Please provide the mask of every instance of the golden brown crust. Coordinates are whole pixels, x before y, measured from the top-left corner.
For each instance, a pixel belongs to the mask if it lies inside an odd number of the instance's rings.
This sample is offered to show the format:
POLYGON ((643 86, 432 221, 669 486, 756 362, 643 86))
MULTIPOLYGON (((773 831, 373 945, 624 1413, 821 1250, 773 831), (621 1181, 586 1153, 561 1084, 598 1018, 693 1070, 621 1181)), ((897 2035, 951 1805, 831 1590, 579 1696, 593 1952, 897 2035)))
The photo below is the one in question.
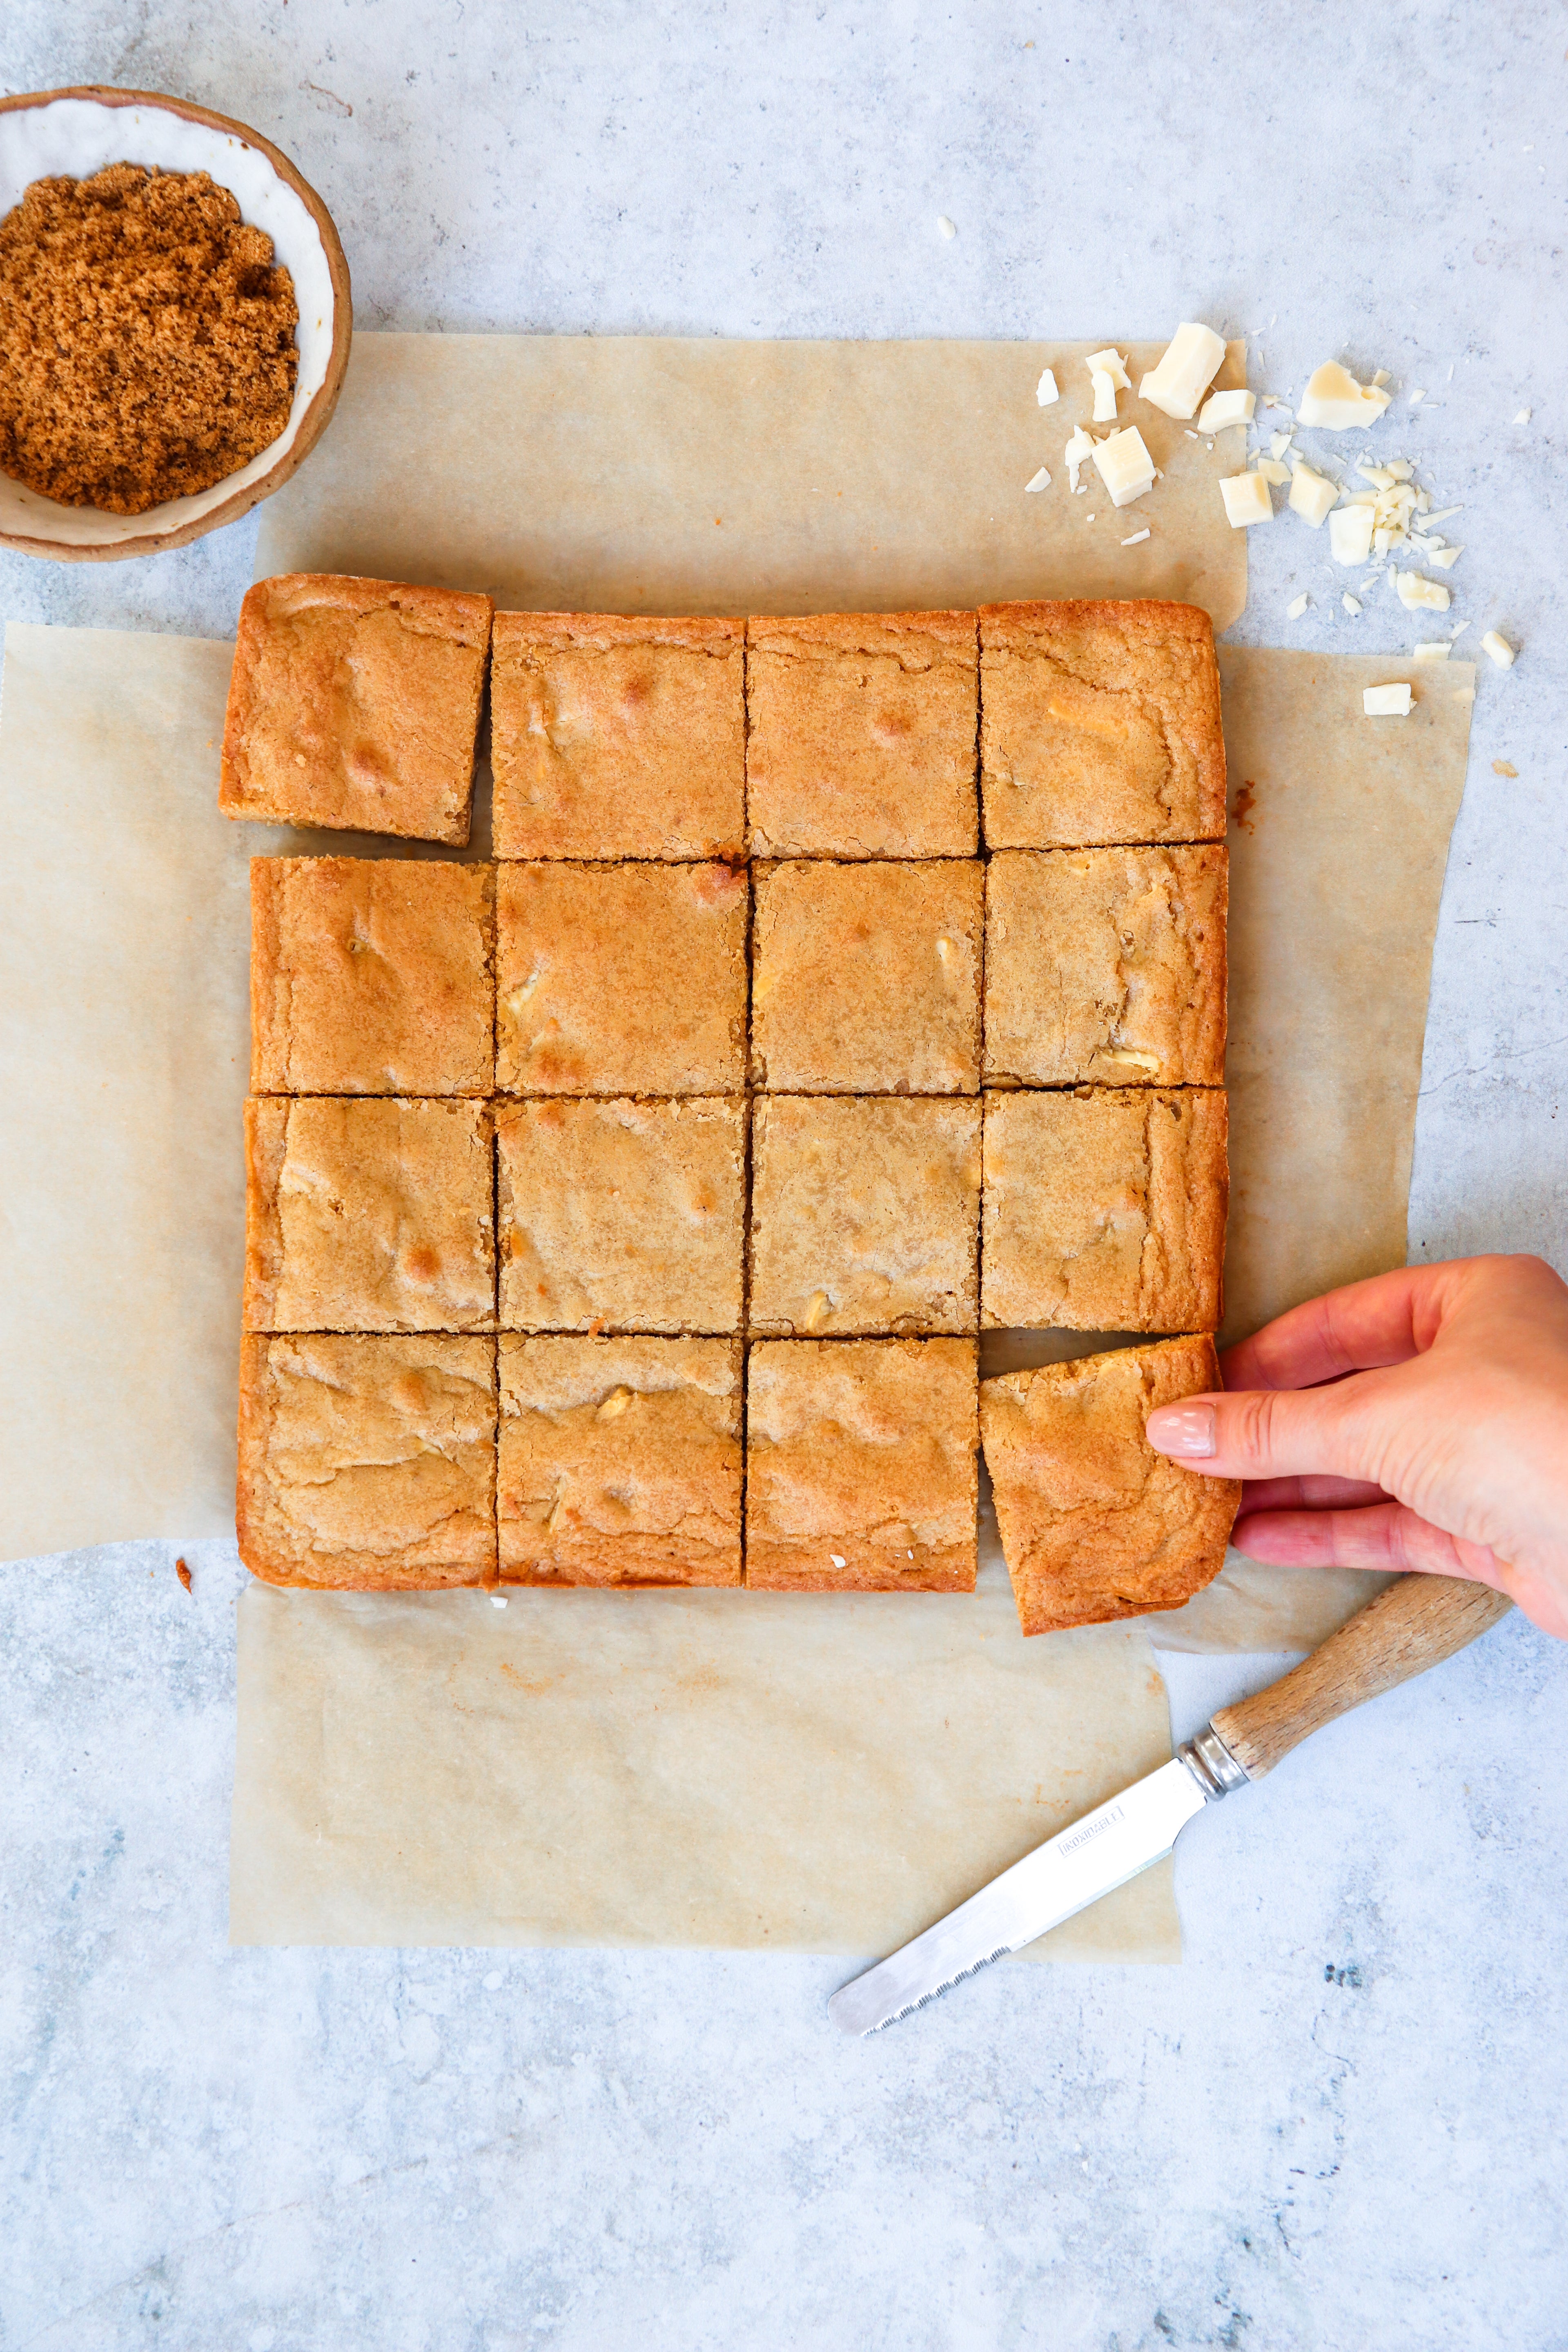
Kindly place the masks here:
POLYGON ((753 919, 752 1050, 753 1085, 777 1092, 896 1094, 974 1093, 979 1086, 984 867, 979 860, 845 863, 812 860, 757 867, 753 919))
POLYGON ((733 1097, 659 1101, 552 1099, 529 1102, 497 1112, 501 1328, 516 1330, 729 1334, 741 1328, 746 1105, 733 1097))
POLYGON ((965 1338, 840 1341, 763 1341, 750 1349, 747 1377, 746 1582, 758 1589, 816 1591, 973 1591, 977 1567, 977 1343, 965 1338))
POLYGON ((985 1097, 982 1323, 984 1328, 1056 1328, 1104 1331, 1212 1331, 1222 1316, 1221 1277, 1228 1195, 1227 1101, 1223 1090, 1079 1090, 1073 1092, 1010 1092, 985 1097))
POLYGON ((1226 829, 1226 774, 1217 664, 1210 618, 1201 608, 1153 600, 1121 602, 1065 601, 984 606, 980 613, 982 693, 981 783, 984 835, 988 847, 1047 847, 1135 842, 1222 839, 1226 829))
POLYGON ((914 857, 972 856, 978 847, 977 776, 978 645, 974 614, 942 612, 752 619, 747 625, 747 809, 753 856, 914 857))
POLYGON ((722 619, 639 619, 604 615, 499 614, 492 633, 491 702, 495 847, 501 858, 707 859, 742 856, 744 834, 744 623, 722 619))
POLYGON ((753 1113, 749 1326, 753 1333, 805 1338, 858 1333, 912 1334, 974 1331, 978 1326, 978 1217, 980 1174, 980 1104, 973 1099, 847 1099, 772 1096, 757 1099, 753 1113))
POLYGON ((1179 1338, 984 1381, 981 1388, 979 1420, 1002 1539, 1023 1631, 1026 1635, 1180 1607, 1218 1574, 1240 1499, 1240 1484, 1202 1476, 1153 1452, 1143 1432, 1148 1415, 1158 1406, 1222 1386, 1214 1345, 1208 1338, 1179 1338))
POLYGON ((1226 1028, 1228 852, 1223 845, 997 853, 987 866, 985 955, 985 1083, 1213 1086, 1223 1082, 1226 1028))
POLYGON ((740 1342, 722 1339, 506 1337, 500 1346, 500 1411, 498 1517, 500 1580, 534 1584, 739 1586, 742 1575, 741 1529, 742 1353, 740 1342))
POLYGON ((492 1152, 489 1106, 468 1100, 266 1097, 246 1104, 247 1200, 244 1326, 250 1331, 489 1331, 495 1328, 492 1152))
POLYGON ((233 817, 374 832, 465 846, 469 836, 475 747, 493 609, 488 595, 336 575, 290 574, 257 582, 243 598, 228 698, 221 762, 220 807, 233 817))
POLYGON ((442 1334, 412 1337, 321 1335, 248 1336, 242 1341, 237 1522, 240 1557, 255 1574, 273 1583, 354 1590, 426 1588, 493 1582, 496 1554, 494 1492, 497 1419, 494 1340, 442 1334))
POLYGON ((252 1090, 258 1094, 489 1095, 493 1080, 493 867, 409 859, 252 859, 252 1090))
POLYGON ((583 864, 505 863, 497 869, 497 1084, 499 1091, 521 1095, 713 1095, 744 1087, 749 878, 724 865, 583 864))

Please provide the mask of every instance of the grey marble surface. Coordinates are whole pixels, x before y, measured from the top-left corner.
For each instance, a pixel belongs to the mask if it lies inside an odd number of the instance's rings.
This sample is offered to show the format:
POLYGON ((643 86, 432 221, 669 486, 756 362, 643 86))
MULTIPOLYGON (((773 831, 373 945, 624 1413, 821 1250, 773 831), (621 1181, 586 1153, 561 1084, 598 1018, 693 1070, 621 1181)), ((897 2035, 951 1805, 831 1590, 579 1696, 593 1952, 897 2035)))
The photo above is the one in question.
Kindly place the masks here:
MULTIPOLYGON (((1475 1652, 1323 1736, 1265 1787, 1194 1824, 1177 1860, 1189 1958, 1180 1971, 998 1969, 899 2033, 851 2048, 824 2024, 835 1965, 721 1956, 227 1951, 223 1937, 237 1563, 218 1545, 193 1549, 194 1595, 175 1583, 168 1547, 132 1547, 0 1570, 0 2347, 995 2347, 1554 2352, 1568 2345, 1568 2061, 1563 2040, 1566 1653, 1512 1620, 1475 1652)), ((1326 354, 1392 371, 1398 398, 1378 446, 1419 456, 1463 542, 1452 617, 1514 638, 1519 666, 1479 675, 1469 785, 1450 864, 1435 973, 1411 1225, 1422 1254, 1532 1246, 1568 1267, 1561 1104, 1568 1066, 1568 707, 1563 658, 1564 23, 1558 9, 1409 0, 1375 10, 1192 5, 646 6, 465 0, 259 0, 256 8, 15 0, 0 18, 0 80, 7 91, 93 80, 191 94, 255 124, 291 152, 335 211, 365 327, 790 334, 1127 335, 1194 315, 1252 338, 1252 383, 1289 394, 1326 354)), ((251 568, 253 521, 163 560, 56 571, 0 556, 0 616, 226 635, 251 568)), ((1426 635, 1384 585, 1352 623, 1320 539, 1285 514, 1253 537, 1247 639, 1383 652, 1426 635)), ((1171 1661, 1177 1717, 1194 1720, 1268 1664, 1171 1661)))

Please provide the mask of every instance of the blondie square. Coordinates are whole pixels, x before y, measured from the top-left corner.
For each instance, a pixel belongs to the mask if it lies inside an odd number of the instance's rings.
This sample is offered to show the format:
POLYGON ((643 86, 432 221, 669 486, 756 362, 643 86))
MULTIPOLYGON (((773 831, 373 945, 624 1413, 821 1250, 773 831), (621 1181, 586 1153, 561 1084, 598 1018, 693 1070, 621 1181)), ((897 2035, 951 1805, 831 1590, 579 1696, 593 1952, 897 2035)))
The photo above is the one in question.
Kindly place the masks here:
POLYGON ((744 623, 727 619, 644 619, 564 614, 502 614, 494 624, 491 681, 494 846, 501 858, 703 859, 744 854, 744 623))
POLYGON ((751 620, 748 624, 747 809, 752 856, 918 858, 973 856, 977 849, 978 646, 975 614, 946 612, 751 620))
POLYGON ((252 1090, 258 1094, 353 1094, 418 1097, 489 1095, 493 1078, 493 867, 394 858, 371 860, 258 858, 252 860, 252 1090))
POLYGON ((710 1095, 738 1091, 745 1083, 747 877, 721 864, 630 864, 506 863, 497 868, 497 1085, 500 1091, 523 1095, 710 1095))
POLYGON ((1223 838, 1226 828, 1226 771, 1217 666, 1209 615, 1195 606, 1144 601, 1014 604, 983 608, 980 614, 982 692, 981 779, 984 839, 992 849, 1223 838))
POLYGON ((255 1574, 275 1583, 357 1589, 474 1585, 494 1581, 496 1553, 494 1498, 497 1415, 494 1340, 443 1334, 416 1336, 248 1336, 242 1341, 237 1519, 240 1556, 255 1574))
POLYGON ((757 867, 752 958, 752 1066, 754 1085, 774 1092, 898 1094, 974 1093, 979 1087, 984 868, 979 860, 844 863, 817 860, 757 867))
POLYGON ((501 1326, 525 1331, 636 1331, 685 1335, 738 1333, 742 1321, 746 1108, 742 1100, 699 1098, 670 1102, 553 1099, 499 1110, 497 1126, 501 1326))
POLYGON ((985 958, 985 1078, 987 1084, 1217 1085, 1223 1081, 1226 1020, 1227 850, 1221 845, 995 854, 987 867, 985 958))
POLYGON ((801 1337, 839 1334, 971 1332, 978 1329, 978 1244, 981 1119, 977 1100, 763 1097, 753 1107, 749 1328, 754 1333, 801 1337))
POLYGON ((247 1202, 244 1323, 248 1331, 488 1331, 494 1328, 493 1173, 489 1108, 471 1100, 263 1097, 246 1105, 247 1202))
POLYGON ((466 845, 469 835, 476 740, 493 608, 489 596, 350 577, 291 573, 257 582, 242 601, 222 749, 220 805, 229 816, 374 832, 466 845))
POLYGON ((970 1338, 763 1342, 751 1347, 748 1364, 746 1528, 746 1582, 752 1587, 808 1591, 973 1591, 977 1563, 977 1342, 970 1338))
POLYGON ((500 1572, 503 1582, 592 1585, 740 1585, 742 1575, 742 1347, 722 1339, 506 1337, 499 1349, 501 1416, 498 1494, 500 1572))
POLYGON ((1149 1090, 992 1094, 984 1098, 982 1325, 1116 1331, 1205 1331, 1217 1328, 1228 1190, 1226 1097, 1222 1090, 1149 1090))
POLYGON ((1222 1386, 1212 1339, 1178 1338, 988 1380, 981 1385, 980 1423, 1002 1541, 1025 1635, 1180 1607, 1212 1580, 1222 1566, 1241 1496, 1240 1484, 1200 1475, 1153 1452, 1143 1432, 1148 1416, 1156 1407, 1222 1386))

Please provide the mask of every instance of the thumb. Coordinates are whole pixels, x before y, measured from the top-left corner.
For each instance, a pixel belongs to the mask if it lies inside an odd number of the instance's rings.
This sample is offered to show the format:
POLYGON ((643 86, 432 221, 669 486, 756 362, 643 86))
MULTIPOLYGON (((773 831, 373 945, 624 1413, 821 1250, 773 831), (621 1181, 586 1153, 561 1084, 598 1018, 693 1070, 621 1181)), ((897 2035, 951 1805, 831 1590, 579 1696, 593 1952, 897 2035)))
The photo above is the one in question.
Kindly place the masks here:
POLYGON ((1246 1481, 1319 1473, 1363 1479, 1372 1475, 1364 1386, 1376 1377, 1364 1375, 1319 1389, 1247 1391, 1196 1396, 1157 1408, 1145 1424, 1149 1444, 1158 1452, 1200 1473, 1246 1481))

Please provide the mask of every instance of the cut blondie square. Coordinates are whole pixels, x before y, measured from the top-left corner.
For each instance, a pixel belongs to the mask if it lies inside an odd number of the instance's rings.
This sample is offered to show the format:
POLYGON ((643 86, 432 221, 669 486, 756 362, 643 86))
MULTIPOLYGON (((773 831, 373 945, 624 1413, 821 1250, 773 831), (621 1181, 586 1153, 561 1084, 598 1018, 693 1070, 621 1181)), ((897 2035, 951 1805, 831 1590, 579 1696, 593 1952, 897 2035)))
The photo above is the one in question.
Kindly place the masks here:
POLYGON ((374 832, 465 845, 469 838, 475 748, 493 608, 489 596, 352 577, 290 573, 260 581, 247 591, 241 606, 222 750, 220 806, 231 817, 374 832))
POLYGON ((1226 1098, 1223 1090, 1112 1090, 987 1095, 984 1102, 982 1324, 986 1328, 1059 1328, 1101 1331, 1205 1331, 1218 1328, 1228 1188, 1226 1098))
POLYGON ((747 805, 752 856, 921 858, 974 856, 978 846, 977 757, 978 656, 976 621, 973 612, 752 618, 748 624, 747 805))
POLYGON ((416 1336, 248 1336, 242 1341, 237 1524, 241 1558, 256 1575, 274 1583, 358 1590, 477 1585, 494 1581, 496 1557, 494 1495, 497 1424, 494 1340, 442 1334, 416 1336))
POLYGON ((742 1322, 746 1106, 741 1099, 702 1098, 662 1102, 554 1098, 497 1110, 500 1321, 503 1329, 701 1335, 738 1333, 742 1322))
POLYGON ((763 1342, 751 1346, 748 1365, 746 1526, 746 1581, 750 1587, 801 1591, 973 1591, 977 1563, 977 1342, 970 1338, 763 1342))
POLYGON ((805 1338, 838 1334, 971 1332, 978 1328, 977 1262, 981 1122, 979 1101, 970 1099, 830 1098, 762 1097, 754 1103, 749 1326, 752 1332, 805 1338))
POLYGON ((425 1097, 489 1095, 493 1085, 493 870, 489 866, 409 859, 252 859, 252 1091, 258 1094, 348 1094, 425 1097))
POLYGON ((1226 827, 1226 770, 1218 673, 1210 617, 1199 607, 1152 600, 1121 602, 1051 602, 990 606, 980 611, 982 700, 981 783, 984 839, 992 849, 1224 838, 1226 827))
POLYGON ((994 1085, 1215 1086, 1223 1082, 1226 1027, 1228 852, 1220 845, 996 854, 987 867, 985 954, 985 1083, 994 1085))
POLYGON ((489 1107, 471 1100, 264 1097, 246 1104, 247 1204, 244 1323, 250 1331, 488 1331, 494 1328, 493 1171, 489 1107))
POLYGON ((816 860, 757 867, 753 924, 752 1062, 753 1084, 774 1092, 873 1094, 973 1094, 979 1087, 984 867, 979 860, 849 863, 816 860))
POLYGON ((744 855, 744 623, 724 618, 648 619, 573 614, 502 613, 493 629, 491 694, 494 843, 500 858, 701 859, 744 855))
POLYGON ((498 1507, 500 1580, 534 1584, 739 1586, 742 1578, 742 1347, 722 1339, 505 1337, 500 1346, 500 1426, 498 1507))
POLYGON ((987 1380, 981 1387, 981 1432, 1005 1554, 1025 1635, 1101 1622, 1182 1606, 1218 1574, 1240 1500, 1240 1483, 1203 1476, 1154 1452, 1144 1434, 1147 1417, 1159 1406, 1221 1388, 1213 1340, 1182 1337, 987 1380))
POLYGON ((747 878, 723 864, 578 864, 503 863, 497 870, 497 1081, 499 1091, 521 1095, 712 1095, 740 1091, 745 1080, 747 878))

